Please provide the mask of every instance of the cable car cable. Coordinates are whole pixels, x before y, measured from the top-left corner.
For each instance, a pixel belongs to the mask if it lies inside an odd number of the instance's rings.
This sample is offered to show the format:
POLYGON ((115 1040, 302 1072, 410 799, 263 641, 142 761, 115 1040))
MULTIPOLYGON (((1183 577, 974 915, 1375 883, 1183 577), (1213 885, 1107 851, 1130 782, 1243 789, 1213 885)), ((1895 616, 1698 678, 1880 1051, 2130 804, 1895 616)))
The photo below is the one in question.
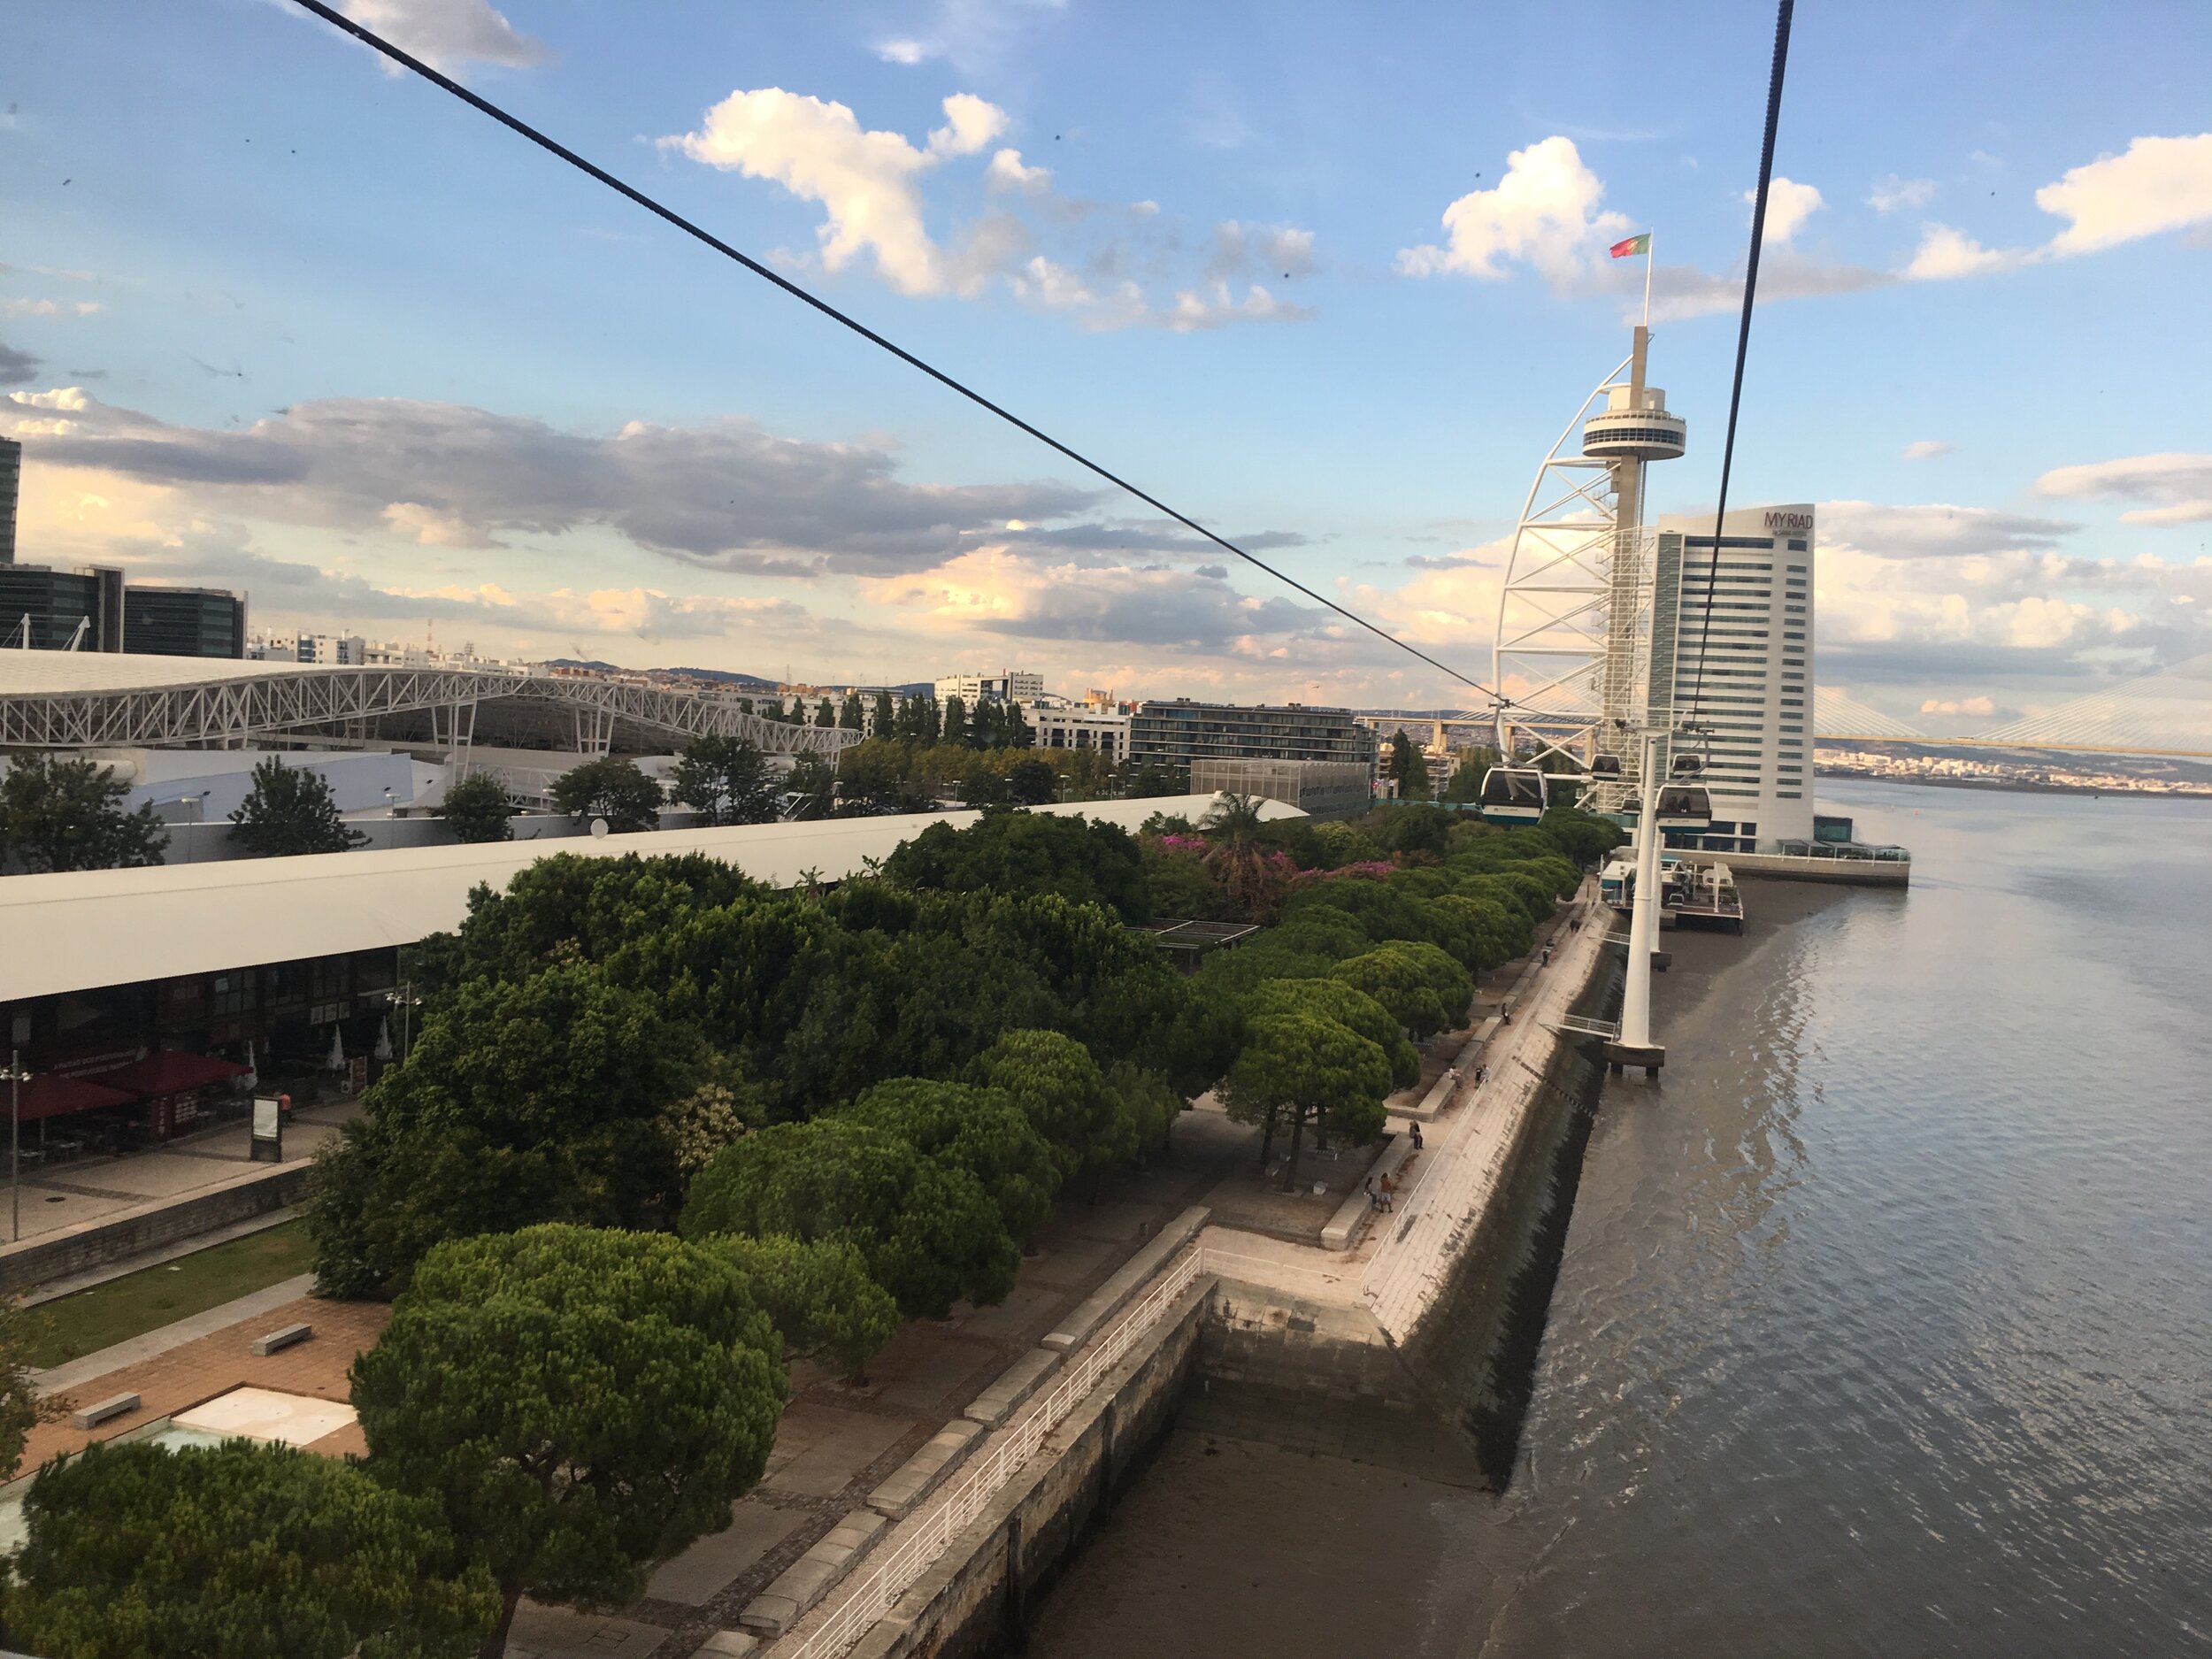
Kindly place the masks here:
POLYGON ((1691 699, 1690 717, 1694 722, 1701 711, 1702 683, 1714 598, 1718 583, 1722 536, 1757 281, 1794 0, 1779 0, 1778 19, 1742 305, 1711 552, 1711 566, 1706 580, 1697 668, 1691 699))
POLYGON ((1510 700, 1280 571, 1017 415, 948 373, 938 368, 535 128, 319 0, 292 0, 297 5, 462 101, 834 321, 1217 546, 1440 672, 1503 706, 1510 700))

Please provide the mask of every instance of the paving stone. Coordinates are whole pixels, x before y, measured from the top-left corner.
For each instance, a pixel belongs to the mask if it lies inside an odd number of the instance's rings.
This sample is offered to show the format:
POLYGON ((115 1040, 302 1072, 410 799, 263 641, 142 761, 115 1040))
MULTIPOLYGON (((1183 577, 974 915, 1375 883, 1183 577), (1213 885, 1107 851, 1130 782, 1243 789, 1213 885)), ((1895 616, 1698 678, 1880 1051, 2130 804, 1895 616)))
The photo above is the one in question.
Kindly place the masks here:
POLYGON ((732 1506, 732 1524, 726 1531, 703 1536, 656 1570, 649 1582, 647 1594, 653 1599, 702 1607, 810 1519, 805 1513, 780 1509, 764 1502, 741 1501, 732 1506))

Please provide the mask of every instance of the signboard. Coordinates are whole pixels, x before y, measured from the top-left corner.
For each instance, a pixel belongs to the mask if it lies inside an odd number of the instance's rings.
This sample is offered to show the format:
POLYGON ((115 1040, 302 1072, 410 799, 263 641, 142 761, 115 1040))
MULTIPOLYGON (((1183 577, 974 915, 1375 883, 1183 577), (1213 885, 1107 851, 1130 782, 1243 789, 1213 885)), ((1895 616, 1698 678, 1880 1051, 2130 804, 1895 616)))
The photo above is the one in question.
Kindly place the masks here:
POLYGON ((276 1096, 257 1096, 254 1098, 250 1153, 250 1161, 282 1162, 281 1143, 282 1129, 280 1102, 276 1096))

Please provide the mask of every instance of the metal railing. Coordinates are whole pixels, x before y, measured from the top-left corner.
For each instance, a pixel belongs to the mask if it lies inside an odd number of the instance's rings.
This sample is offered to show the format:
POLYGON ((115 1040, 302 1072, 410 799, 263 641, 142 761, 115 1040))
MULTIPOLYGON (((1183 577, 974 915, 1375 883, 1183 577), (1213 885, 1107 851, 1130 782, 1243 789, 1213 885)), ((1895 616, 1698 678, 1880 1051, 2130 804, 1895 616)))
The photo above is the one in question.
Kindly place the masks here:
POLYGON ((874 1561, 865 1576, 803 1640, 774 1649, 778 1659, 836 1659, 886 1614, 1018 1473, 1056 1428, 1155 1325, 1200 1275, 1202 1254, 1194 1245, 1187 1248, 1164 1269, 1148 1291, 1105 1336, 1082 1349, 1055 1387, 998 1438, 998 1442, 946 1491, 923 1517, 874 1561))

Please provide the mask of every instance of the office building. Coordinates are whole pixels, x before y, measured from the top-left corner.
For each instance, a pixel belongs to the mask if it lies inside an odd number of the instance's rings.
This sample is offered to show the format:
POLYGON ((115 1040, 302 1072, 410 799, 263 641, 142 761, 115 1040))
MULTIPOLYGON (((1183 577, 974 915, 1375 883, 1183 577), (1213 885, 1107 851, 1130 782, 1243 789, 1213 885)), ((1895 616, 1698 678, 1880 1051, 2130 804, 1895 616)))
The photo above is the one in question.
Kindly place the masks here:
POLYGON ((1669 697, 1674 723, 1694 721, 1703 734, 1704 770, 1715 818, 1701 844, 1712 850, 1749 852, 1774 841, 1809 839, 1813 831, 1811 686, 1814 632, 1812 575, 1815 528, 1811 504, 1737 509, 1727 514, 1716 548, 1710 518, 1671 514, 1658 519, 1650 671, 1654 718, 1663 720, 1669 697))
POLYGON ((116 652, 123 649, 124 579, 120 570, 100 568, 73 571, 12 562, 0 565, 0 648, 116 652))
POLYGON ((936 680, 933 692, 938 702, 957 695, 970 708, 983 700, 1027 703, 1045 697, 1044 676, 1033 672, 1007 669, 997 674, 964 673, 936 680))
POLYGON ((22 449, 19 442, 0 436, 0 567, 13 564, 15 557, 16 532, 22 449))
POLYGON ((1131 718, 1128 757, 1140 764, 1150 760, 1184 765, 1202 760, 1280 760, 1352 763, 1374 770, 1378 753, 1378 738, 1348 710, 1294 704, 1245 706, 1206 703, 1179 699, 1143 702, 1131 718))
POLYGON ((1033 746, 1042 749, 1094 749, 1110 762, 1118 763, 1127 757, 1132 717, 1128 713, 1055 702, 1025 703, 1022 713, 1033 733, 1033 746))
POLYGON ((129 653, 217 658, 242 658, 246 652, 246 602, 239 595, 224 590, 131 585, 123 598, 123 649, 129 653))

